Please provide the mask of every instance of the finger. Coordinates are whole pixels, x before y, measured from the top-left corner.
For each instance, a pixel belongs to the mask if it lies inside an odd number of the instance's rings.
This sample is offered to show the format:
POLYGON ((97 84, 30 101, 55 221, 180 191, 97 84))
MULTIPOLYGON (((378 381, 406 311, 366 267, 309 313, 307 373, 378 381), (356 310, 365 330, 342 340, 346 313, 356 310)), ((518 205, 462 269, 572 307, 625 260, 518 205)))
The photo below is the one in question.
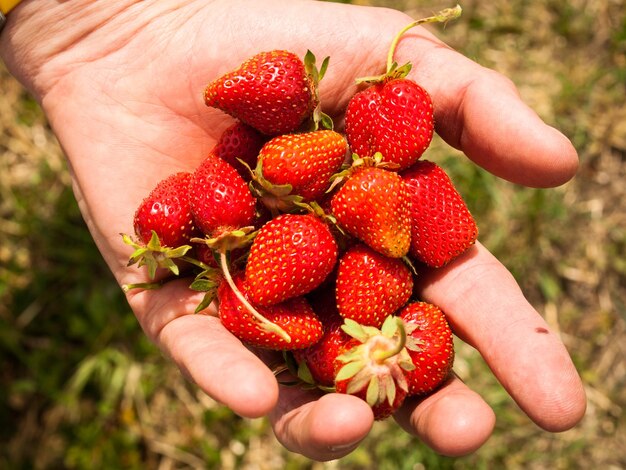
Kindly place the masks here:
POLYGON ((425 398, 409 397, 398 412, 394 416, 397 422, 408 432, 417 436, 426 444, 440 454, 452 457, 467 455, 479 449, 489 438, 495 426, 495 416, 491 408, 479 395, 468 388, 458 377, 454 376, 433 394, 425 398))
POLYGON ((270 413, 270 420, 277 438, 285 448, 314 460, 326 461, 340 458, 352 452, 368 434, 374 422, 373 414, 370 407, 361 399, 350 395, 333 393, 325 394, 296 387, 280 387, 280 394, 277 407, 270 413))
POLYGON ((498 73, 481 66, 449 48, 423 30, 408 34, 400 43, 398 54, 402 59, 411 60, 414 64, 412 77, 429 91, 433 99, 436 128, 439 135, 451 145, 461 150, 472 160, 495 175, 516 183, 534 187, 550 187, 559 185, 572 178, 578 167, 577 152, 569 140, 560 132, 544 123, 535 112, 522 101, 512 81, 498 73))
POLYGON ((438 305, 448 316, 453 331, 462 339, 477 348, 503 386, 527 415, 541 427, 550 431, 562 431, 570 428, 582 419, 586 406, 585 392, 578 374, 562 342, 525 298, 513 277, 482 245, 478 244, 445 268, 424 273, 418 278, 417 287, 424 299, 438 305))
POLYGON ((278 398, 278 385, 272 371, 255 355, 243 346, 241 342, 225 329, 218 318, 204 314, 193 314, 195 307, 202 298, 202 294, 189 296, 188 284, 181 280, 170 282, 157 291, 146 291, 129 296, 129 301, 147 335, 167 354, 188 378, 195 383, 210 396, 243 417, 254 418, 267 415, 275 405, 278 398))

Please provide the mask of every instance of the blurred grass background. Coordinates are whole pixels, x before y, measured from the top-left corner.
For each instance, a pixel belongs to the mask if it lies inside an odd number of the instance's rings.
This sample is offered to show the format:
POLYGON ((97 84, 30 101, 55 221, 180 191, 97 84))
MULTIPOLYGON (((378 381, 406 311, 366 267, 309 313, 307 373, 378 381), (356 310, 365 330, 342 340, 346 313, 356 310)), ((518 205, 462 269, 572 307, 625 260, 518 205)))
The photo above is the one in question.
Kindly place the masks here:
MULTIPOLYGON (((481 228, 481 240, 512 270, 530 301, 562 336, 584 380, 589 400, 588 413, 579 427, 558 435, 542 431, 522 414, 491 375, 477 352, 459 343, 455 370, 471 387, 481 392, 497 413, 497 428, 491 439, 478 453, 459 459, 443 458, 397 428, 393 421, 378 423, 360 449, 342 460, 321 464, 287 452, 277 444, 265 420, 243 420, 214 402, 185 381, 144 337, 88 234, 74 200, 62 153, 35 101, 0 67, 0 357, 0 468, 108 468, 323 469, 522 468, 527 469, 626 468, 626 154, 626 3, 622 0, 500 0, 463 2, 463 18, 436 33, 467 56, 512 78, 524 99, 549 123, 567 133, 580 153, 581 167, 574 181, 552 190, 533 190, 500 181, 474 166, 436 139, 427 157, 443 164, 465 197, 481 228)), ((405 10, 417 19, 451 4, 421 1, 353 1, 405 10)))

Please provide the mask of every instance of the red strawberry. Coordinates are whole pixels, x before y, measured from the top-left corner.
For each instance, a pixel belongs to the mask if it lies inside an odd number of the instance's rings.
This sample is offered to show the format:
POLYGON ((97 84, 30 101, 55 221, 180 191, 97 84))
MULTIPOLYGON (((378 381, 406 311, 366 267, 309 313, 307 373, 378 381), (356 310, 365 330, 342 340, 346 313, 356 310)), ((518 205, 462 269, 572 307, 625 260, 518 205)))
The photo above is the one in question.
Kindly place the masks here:
POLYGON ((249 226, 253 223, 255 215, 255 205, 256 201, 244 180, 233 167, 213 153, 210 153, 194 172, 191 188, 191 208, 196 225, 210 238, 214 238, 231 231, 249 226))
POLYGON ((253 168, 256 166, 258 153, 266 141, 266 137, 255 129, 241 122, 237 122, 226 129, 222 134, 212 152, 228 163, 236 169, 245 181, 250 181, 251 177, 250 171, 239 160, 245 162, 248 167, 253 168))
POLYGON ((345 229, 348 233, 360 239, 373 249, 386 256, 394 258, 399 258, 407 254, 410 244, 410 234, 411 226, 410 218, 409 195, 403 181, 398 174, 375 166, 353 166, 352 173, 333 197, 331 204, 333 214, 336 218, 339 225, 345 229))
POLYGON ((398 315, 404 322, 408 337, 407 342, 407 348, 413 362, 415 369, 406 373, 409 386, 409 395, 428 394, 438 387, 449 375, 452 369, 454 358, 454 347, 452 333, 444 313, 434 305, 423 302, 415 302, 409 304, 400 311, 398 315))
MULTIPOLYGON (((257 320, 240 301, 228 283, 222 282, 219 287, 217 293, 219 301, 219 317, 224 326, 232 333, 248 345, 275 350, 289 350, 309 347, 320 339, 322 335, 322 324, 309 304, 304 297, 296 297, 279 304, 268 307, 254 306, 268 321, 281 328, 290 336, 290 343, 276 333, 267 331, 262 323, 257 320)), ((233 278, 234 283, 249 303, 248 291, 244 279, 243 272, 233 278)))
POLYGON ((193 220, 190 208, 189 192, 192 176, 189 172, 180 172, 171 175, 159 182, 156 186, 142 202, 135 213, 134 220, 134 229, 136 234, 143 243, 148 244, 152 236, 152 231, 156 232, 162 245, 169 247, 177 247, 188 243, 198 232, 193 220))
POLYGON ((476 240, 478 233, 476 224, 464 201, 443 169, 434 163, 426 160, 419 162, 401 175, 409 192, 411 200, 411 242, 410 253, 413 258, 432 267, 441 267, 468 249, 476 240))
POLYGON ((413 284, 412 274, 408 266, 401 260, 384 256, 363 244, 357 244, 348 249, 346 253, 340 258, 337 275, 336 294, 337 307, 340 314, 345 318, 349 318, 363 325, 380 327, 387 316, 393 314, 407 302, 412 294, 413 284))
POLYGON ((349 102, 345 117, 346 135, 352 152, 362 157, 371 156, 378 152, 382 154, 385 161, 398 164, 400 170, 410 167, 418 160, 430 144, 434 130, 432 100, 427 92, 415 82, 406 78, 411 69, 410 63, 399 66, 393 59, 396 47, 402 35, 414 26, 435 22, 445 22, 457 18, 462 11, 459 5, 453 8, 445 9, 433 16, 417 20, 404 27, 393 39, 387 57, 386 71, 383 75, 358 79, 356 83, 369 83, 370 87, 356 94, 349 102))
POLYGON ((339 314, 335 303, 334 286, 332 285, 321 290, 319 288, 308 296, 311 305, 322 322, 323 334, 320 340, 311 346, 294 352, 294 357, 299 365, 298 375, 305 381, 323 387, 333 387, 337 369, 336 358, 345 352, 346 345, 352 338, 341 329, 345 321, 339 314))
POLYGON ((430 144, 434 130, 432 100, 427 92, 413 81, 403 78, 398 78, 375 84, 353 96, 348 105, 345 117, 346 136, 352 152, 364 157, 373 155, 378 152, 382 153, 384 160, 398 164, 400 170, 409 167, 418 160, 430 144))
POLYGON ((251 247, 246 270, 246 281, 249 287, 250 298, 258 305, 270 305, 279 303, 289 298, 299 296, 312 291, 322 283, 333 269, 337 256, 337 245, 328 226, 313 214, 283 214, 266 223, 258 232, 251 247))
MULTIPOLYGON (((155 277, 157 268, 161 267, 167 269, 176 275, 180 274, 178 266, 173 260, 184 256, 191 247, 188 243, 199 232, 193 220, 190 208, 189 191, 192 175, 186 172, 180 172, 171 175, 159 182, 156 186, 141 203, 134 216, 134 230, 139 240, 135 241, 127 235, 123 235, 123 241, 135 249, 129 260, 129 265, 137 263, 140 267, 146 265, 151 279, 155 277)), ((129 289, 136 285, 128 285, 129 289)))
POLYGON ((364 327, 349 319, 345 320, 344 330, 353 338, 345 346, 346 352, 337 357, 336 362, 338 370, 335 380, 336 392, 352 394, 365 400, 372 408, 375 419, 380 420, 390 416, 401 405, 409 390, 406 377, 407 372, 414 368, 408 352, 405 346, 404 323, 396 317, 390 316, 384 321, 381 331, 373 327, 364 327))
POLYGON ((311 117, 318 104, 316 79, 321 79, 322 71, 318 72, 314 67, 314 58, 308 53, 305 62, 291 52, 280 50, 274 50, 267 52, 262 52, 248 59, 236 69, 213 81, 206 87, 204 96, 207 106, 218 108, 263 133, 270 135, 286 134, 294 131, 307 119, 311 117))
POLYGON ((269 207, 283 210, 282 203, 298 196, 305 201, 315 201, 322 197, 330 185, 330 177, 339 170, 343 163, 347 152, 347 143, 342 135, 332 130, 319 130, 298 134, 288 134, 275 137, 265 144, 259 154, 258 165, 255 171, 255 186, 264 203, 269 207))

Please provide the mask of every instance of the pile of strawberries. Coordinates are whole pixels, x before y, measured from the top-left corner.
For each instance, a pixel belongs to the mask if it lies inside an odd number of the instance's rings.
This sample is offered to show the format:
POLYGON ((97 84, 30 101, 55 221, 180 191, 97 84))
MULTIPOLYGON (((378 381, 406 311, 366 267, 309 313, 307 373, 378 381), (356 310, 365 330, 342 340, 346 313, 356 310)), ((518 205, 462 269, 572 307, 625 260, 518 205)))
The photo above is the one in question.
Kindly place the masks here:
MULTIPOLYGON (((413 293, 414 278, 420 267, 440 268, 465 251, 476 240, 477 227, 463 200, 440 165, 420 159, 431 142, 434 127, 432 99, 424 89, 406 77, 411 65, 399 67, 390 59, 384 75, 364 79, 364 88, 352 97, 345 113, 345 136, 332 129, 332 120, 321 111, 318 88, 328 65, 328 57, 318 69, 310 51, 303 60, 289 51, 277 50, 257 54, 232 71, 208 84, 204 95, 205 103, 237 119, 193 173, 179 172, 160 182, 138 207, 134 219, 135 239, 124 234, 124 241, 135 248, 128 264, 146 265, 153 281, 159 269, 169 270, 171 276, 159 276, 159 280, 126 288, 154 288, 175 277, 188 276, 192 290, 206 292, 197 312, 201 313, 217 298, 219 317, 225 328, 249 346, 284 351, 285 363, 303 385, 359 396, 371 406, 378 420, 394 412, 407 396, 430 394, 450 375, 454 356, 452 334, 445 315, 437 306, 419 300, 413 293)), ((459 10, 410 24, 449 19, 459 10)))

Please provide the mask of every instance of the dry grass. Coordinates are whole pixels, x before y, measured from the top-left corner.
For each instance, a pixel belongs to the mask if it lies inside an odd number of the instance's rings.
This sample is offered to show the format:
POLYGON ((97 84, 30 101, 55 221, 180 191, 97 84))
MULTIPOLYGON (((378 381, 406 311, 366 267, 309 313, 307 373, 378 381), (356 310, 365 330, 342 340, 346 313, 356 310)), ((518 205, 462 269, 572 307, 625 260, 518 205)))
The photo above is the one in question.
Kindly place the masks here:
MULTIPOLYGON (((103 270, 69 197, 69 181, 60 149, 36 105, 4 70, 0 70, 0 295, 0 348, 7 359, 0 376, 4 406, 0 411, 4 431, 0 435, 0 467, 87 468, 94 462, 117 462, 127 468, 220 468, 224 469, 335 468, 626 468, 626 453, 626 237, 626 5, 623 1, 579 0, 560 2, 555 0, 463 2, 464 16, 441 34, 452 45, 483 64, 505 73, 517 84, 523 97, 546 120, 570 135, 581 155, 581 168, 574 181, 550 191, 526 190, 500 181, 470 167, 438 141, 431 150, 435 158, 444 158, 480 222, 482 239, 512 270, 530 300, 560 334, 571 352, 587 388, 589 403, 587 415, 577 428, 557 435, 543 432, 522 415, 490 375, 476 352, 460 344, 456 372, 482 393, 498 413, 498 427, 492 439, 477 455, 455 460, 437 457, 387 423, 378 424, 362 448, 343 461, 315 464, 281 450, 262 420, 241 420, 219 406, 185 382, 149 345, 136 346, 137 325, 124 326, 129 339, 112 332, 99 334, 94 342, 84 340, 80 324, 54 329, 65 306, 52 302, 49 284, 70 290, 61 280, 54 284, 59 259, 43 249, 59 243, 52 235, 71 233, 85 252, 62 254, 62 261, 88 262, 103 270), (38 375, 56 370, 38 354, 67 360, 67 366, 48 381, 38 375), (94 420, 99 427, 92 429, 87 423, 94 420)), ((109 279, 104 314, 94 306, 104 301, 90 290, 80 291, 80 303, 89 307, 85 314, 97 325, 99 314, 128 325, 126 307, 109 279)), ((416 17, 449 5, 442 2, 367 2, 406 10, 416 17)))

